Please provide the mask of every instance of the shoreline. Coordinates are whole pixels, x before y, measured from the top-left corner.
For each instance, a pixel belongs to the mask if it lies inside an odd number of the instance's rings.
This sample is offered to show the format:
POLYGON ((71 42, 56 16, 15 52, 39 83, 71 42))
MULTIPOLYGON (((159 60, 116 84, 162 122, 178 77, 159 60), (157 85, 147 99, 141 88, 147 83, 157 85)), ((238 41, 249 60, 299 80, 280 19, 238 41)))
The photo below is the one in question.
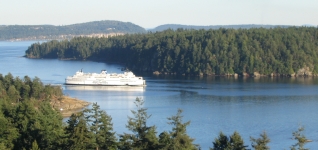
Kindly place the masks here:
POLYGON ((56 109, 57 110, 59 110, 63 118, 70 117, 72 114, 80 111, 91 104, 90 102, 86 102, 86 101, 71 97, 63 95, 62 97, 58 98, 56 98, 52 99, 50 103, 51 103, 52 107, 56 109))

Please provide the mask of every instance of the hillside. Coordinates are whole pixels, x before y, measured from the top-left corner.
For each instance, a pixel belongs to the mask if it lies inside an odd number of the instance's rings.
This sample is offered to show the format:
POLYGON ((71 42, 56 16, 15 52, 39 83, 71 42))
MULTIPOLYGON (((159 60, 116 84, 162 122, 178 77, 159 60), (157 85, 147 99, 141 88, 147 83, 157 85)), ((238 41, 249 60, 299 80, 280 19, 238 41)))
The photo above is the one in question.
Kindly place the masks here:
POLYGON ((67 41, 52 41, 44 43, 35 43, 30 46, 26 52, 26 57, 31 58, 50 58, 103 61, 108 62, 117 62, 126 65, 129 69, 147 72, 154 72, 166 74, 205 75, 233 75, 237 74, 247 76, 258 76, 262 75, 271 76, 307 76, 318 75, 318 32, 317 28, 311 27, 291 27, 287 28, 272 28, 268 29, 262 28, 240 29, 195 30, 180 29, 176 30, 166 30, 162 32, 158 32, 145 34, 133 34, 108 38, 77 38, 67 41))
POLYGON ((0 41, 10 41, 33 40, 37 40, 66 39, 70 39, 74 37, 82 36, 91 37, 111 36, 120 34, 133 33, 145 33, 146 31, 145 29, 139 26, 129 22, 125 22, 105 20, 106 21, 98 21, 68 25, 59 26, 49 25, 0 25, 0 41))
POLYGON ((190 25, 172 24, 163 24, 165 25, 161 25, 153 29, 149 29, 148 31, 152 32, 163 31, 168 29, 177 30, 178 28, 189 29, 193 29, 198 30, 203 29, 207 30, 212 29, 226 28, 227 29, 242 29, 259 28, 274 28, 278 27, 285 28, 290 27, 292 26, 282 25, 258 25, 254 24, 240 25, 219 25, 201 26, 190 25))

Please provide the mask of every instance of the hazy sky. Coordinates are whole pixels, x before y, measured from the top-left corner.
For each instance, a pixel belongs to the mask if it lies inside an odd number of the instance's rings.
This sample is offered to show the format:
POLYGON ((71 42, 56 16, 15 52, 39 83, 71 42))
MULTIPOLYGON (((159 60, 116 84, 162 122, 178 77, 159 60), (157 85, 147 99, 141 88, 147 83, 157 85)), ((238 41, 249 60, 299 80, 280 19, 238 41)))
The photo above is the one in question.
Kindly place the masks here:
POLYGON ((116 20, 126 22, 131 22, 146 28, 152 28, 164 24, 204 25, 224 25, 247 24, 293 25, 318 25, 318 0, 190 0, 100 0, 0 0, 0 25, 41 25, 45 24, 58 25, 66 25, 93 21, 108 20, 116 20))

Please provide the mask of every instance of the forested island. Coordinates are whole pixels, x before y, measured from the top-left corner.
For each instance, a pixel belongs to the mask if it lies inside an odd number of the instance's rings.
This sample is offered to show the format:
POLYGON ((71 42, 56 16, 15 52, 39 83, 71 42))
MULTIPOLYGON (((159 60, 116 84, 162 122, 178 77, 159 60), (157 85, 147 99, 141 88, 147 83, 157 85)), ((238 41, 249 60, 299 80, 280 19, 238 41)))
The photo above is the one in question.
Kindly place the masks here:
MULTIPOLYGON (((30 150, 72 150, 87 149, 128 150, 134 149, 145 150, 178 150, 182 149, 187 150, 193 150, 200 149, 200 145, 195 144, 194 139, 187 134, 187 128, 190 124, 190 121, 183 122, 182 110, 178 110, 176 114, 167 118, 168 124, 172 126, 171 130, 158 133, 156 130, 156 125, 148 125, 147 120, 152 116, 147 114, 147 108, 143 108, 144 101, 137 97, 135 103, 136 107, 132 111, 132 116, 128 116, 128 120, 126 126, 130 133, 116 133, 113 129, 112 118, 94 102, 91 109, 85 109, 79 112, 73 113, 68 120, 64 122, 59 109, 53 106, 50 99, 55 96, 59 97, 63 95, 61 88, 57 86, 43 85, 40 79, 36 77, 32 79, 27 76, 23 78, 13 77, 10 73, 4 76, 0 73, 0 150, 10 149, 19 150, 25 149, 30 150)), ((211 140, 211 150, 236 149, 244 150, 250 146, 256 150, 266 150, 270 149, 268 145, 270 139, 264 131, 258 138, 250 137, 251 145, 246 144, 238 132, 234 132, 232 135, 228 136, 220 132, 219 136, 211 140)), ((297 142, 289 148, 293 149, 304 149, 304 145, 309 141, 303 133, 304 128, 300 127, 298 130, 292 133, 293 139, 297 142)))
POLYGON ((250 24, 232 25, 215 25, 203 26, 191 25, 173 24, 165 24, 156 27, 152 29, 146 30, 149 32, 154 32, 163 31, 169 29, 176 30, 180 28, 185 29, 192 29, 196 30, 205 29, 205 30, 214 29, 224 28, 231 29, 242 29, 259 28, 278 28, 276 27, 285 28, 291 27, 293 26, 283 25, 270 25, 254 24, 250 24))
POLYGON ((216 30, 186 30, 182 29, 151 33, 143 34, 131 34, 106 38, 98 38, 78 37, 70 40, 56 41, 57 40, 41 43, 33 43, 26 51, 26 57, 31 58, 51 58, 100 61, 121 63, 130 69, 146 72, 154 72, 160 74, 199 75, 232 75, 255 76, 317 76, 318 72, 318 29, 314 27, 290 27, 288 28, 277 28, 225 29, 221 28, 216 30))
POLYGON ((70 25, 62 25, 58 26, 50 25, 0 25, 0 41, 12 41, 35 40, 50 40, 54 39, 58 40, 65 39, 69 39, 80 36, 93 37, 113 36, 118 35, 132 33, 146 33, 145 29, 139 26, 129 22, 125 22, 108 20, 102 21, 95 21, 91 22, 74 24, 70 25))

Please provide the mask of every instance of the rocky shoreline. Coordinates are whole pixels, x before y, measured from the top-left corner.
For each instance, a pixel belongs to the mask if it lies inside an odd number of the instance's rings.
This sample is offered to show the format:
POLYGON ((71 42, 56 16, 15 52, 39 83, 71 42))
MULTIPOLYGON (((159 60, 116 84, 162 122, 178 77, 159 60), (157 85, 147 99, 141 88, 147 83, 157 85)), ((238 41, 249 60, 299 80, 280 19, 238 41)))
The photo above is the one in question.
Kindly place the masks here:
MULTIPOLYGON (((252 73, 250 73, 244 72, 239 74, 237 73, 233 73, 217 74, 211 73, 213 74, 205 74, 201 73, 194 76, 232 76, 236 77, 240 76, 247 77, 318 77, 318 74, 315 74, 313 71, 313 66, 312 68, 308 67, 304 67, 295 72, 288 74, 283 74, 272 72, 274 73, 266 74, 260 74, 260 73, 256 71, 252 73)), ((167 75, 177 75, 177 73, 176 72, 170 73, 172 72, 165 72, 155 71, 151 73, 154 75, 162 75, 160 74, 167 75)), ((181 75, 185 75, 187 74, 183 74, 181 75)))
POLYGON ((55 110, 60 110, 62 116, 64 117, 68 117, 72 115, 74 113, 80 111, 84 108, 90 105, 91 103, 81 100, 67 96, 61 96, 63 97, 55 98, 50 102, 53 108, 57 109, 55 110))

